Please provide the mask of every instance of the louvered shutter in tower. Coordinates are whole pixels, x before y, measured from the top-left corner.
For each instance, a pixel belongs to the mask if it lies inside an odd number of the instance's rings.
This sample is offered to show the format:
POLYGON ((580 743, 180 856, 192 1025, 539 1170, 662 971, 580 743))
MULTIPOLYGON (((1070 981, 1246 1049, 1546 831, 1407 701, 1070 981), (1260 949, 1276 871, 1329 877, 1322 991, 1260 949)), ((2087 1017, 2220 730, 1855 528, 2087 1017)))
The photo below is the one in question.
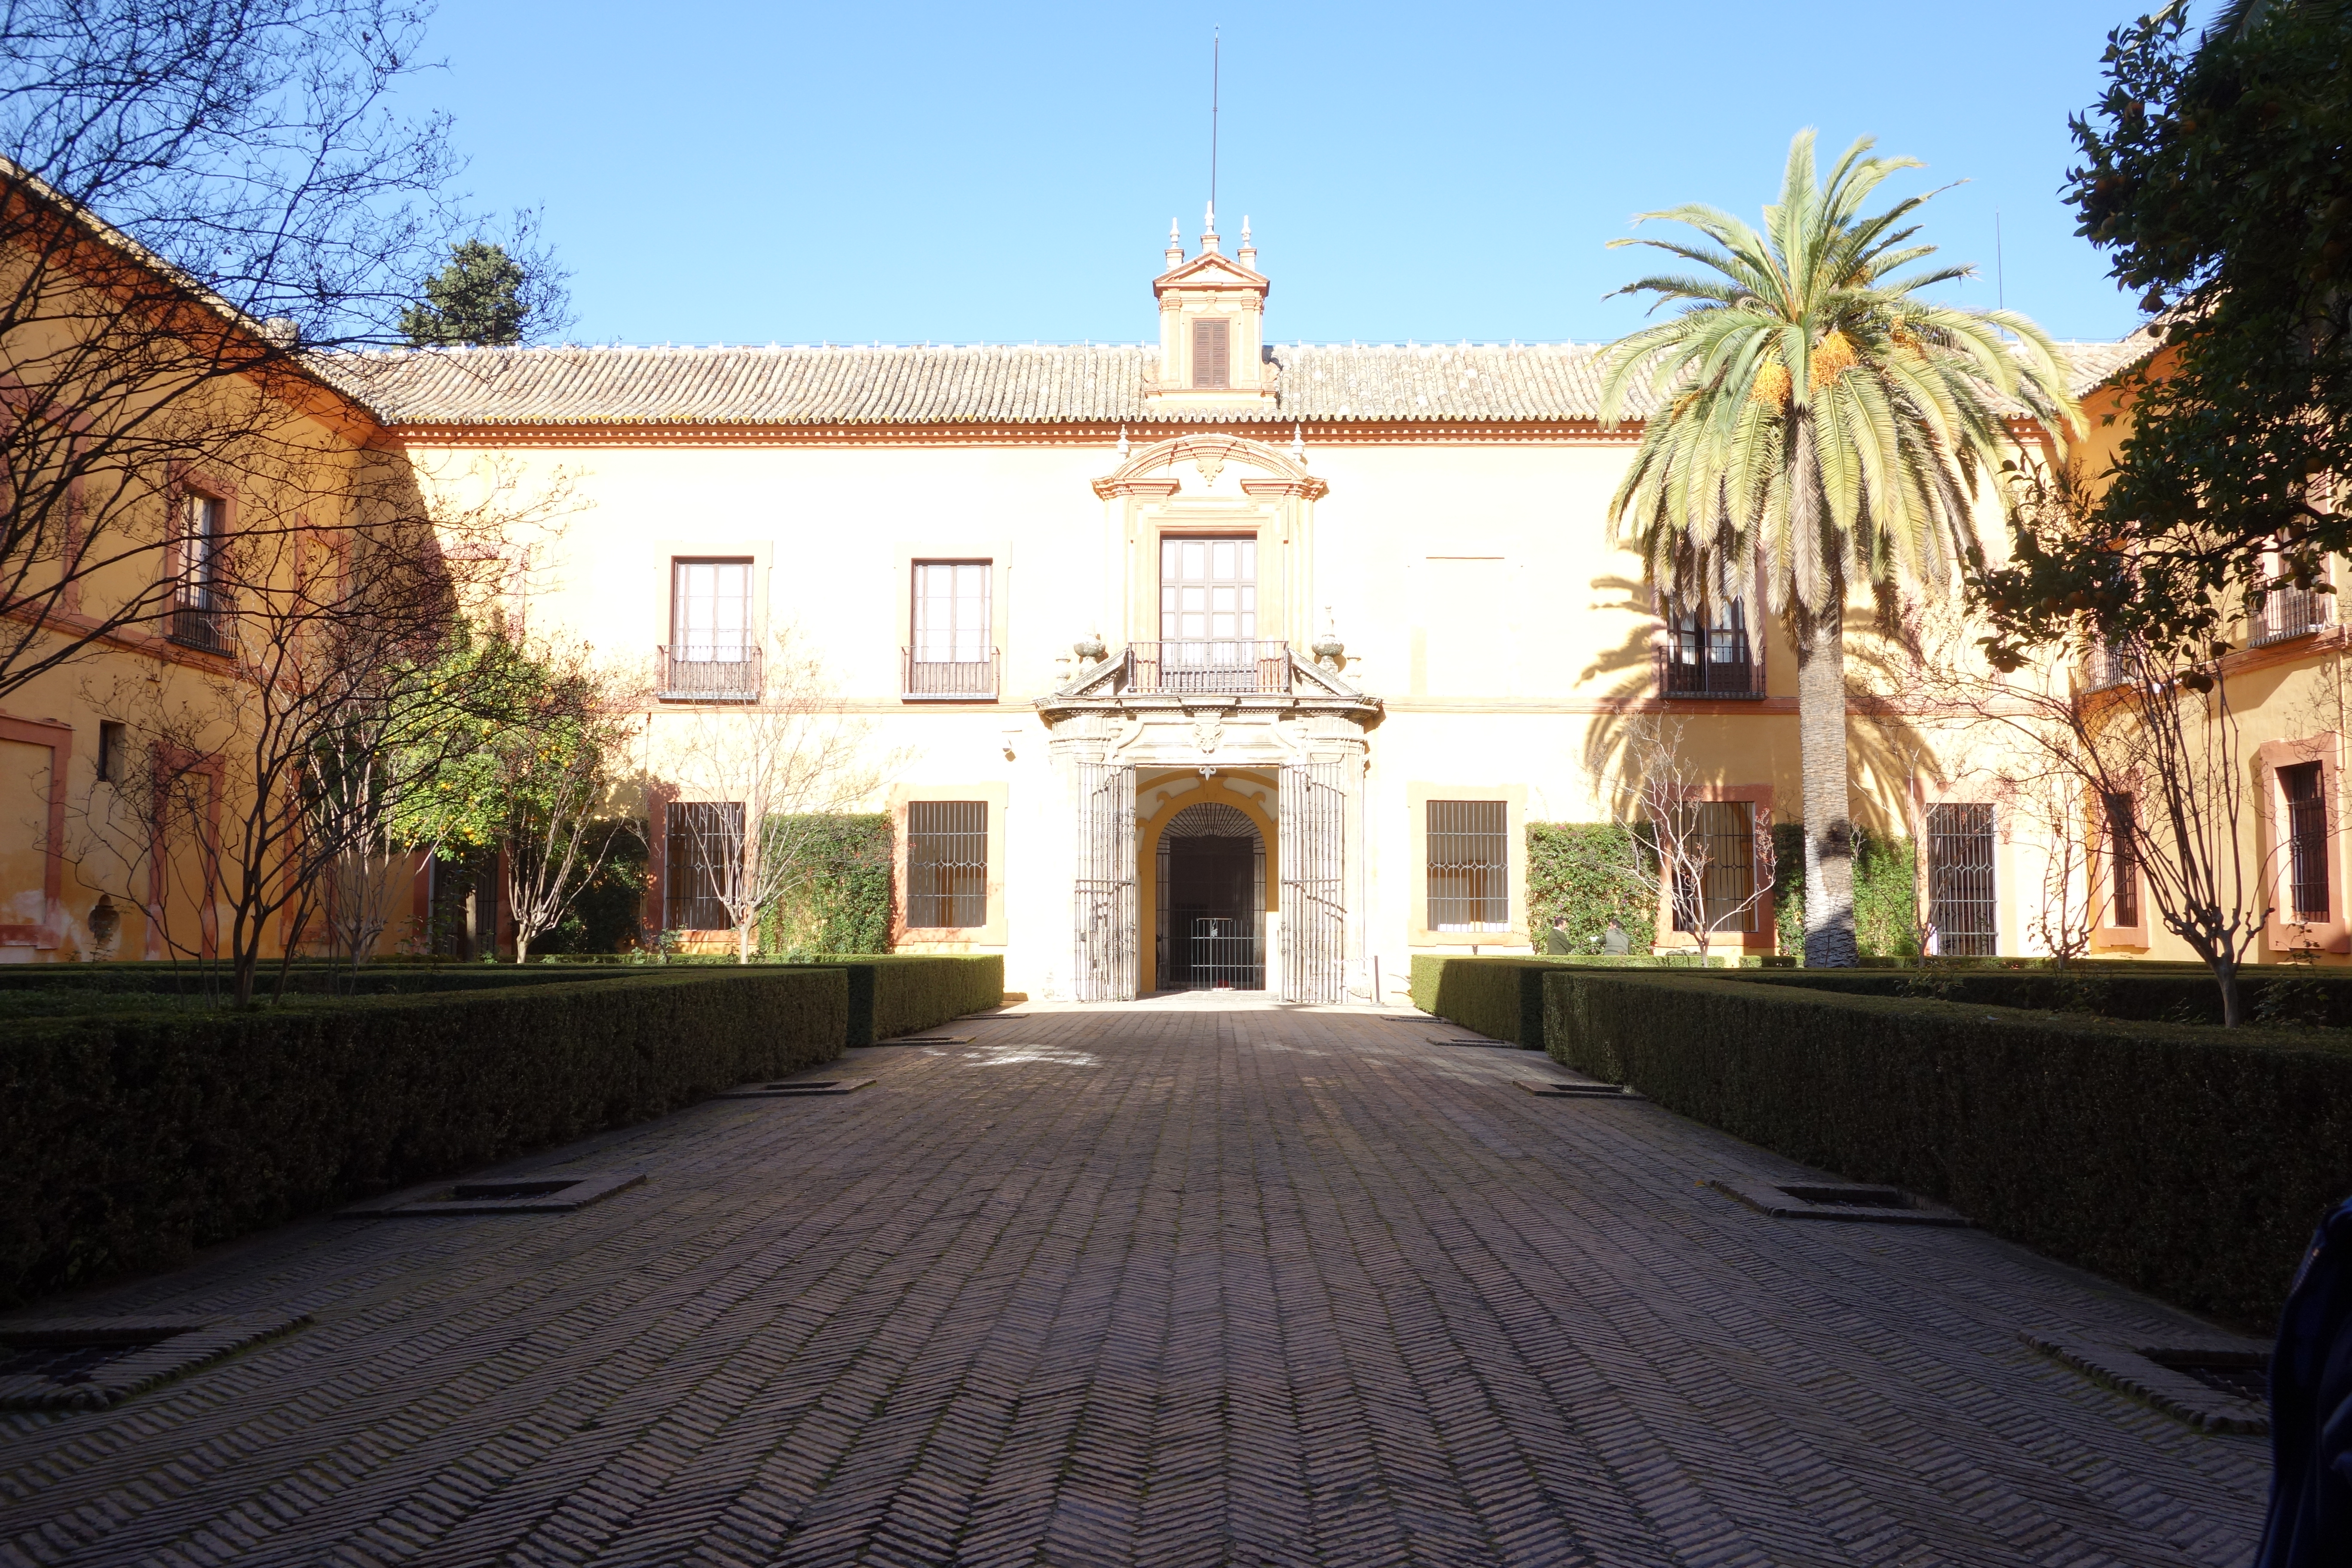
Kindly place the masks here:
POLYGON ((1229 323, 1221 320, 1196 319, 1193 323, 1192 341, 1192 385, 1196 388, 1225 388, 1229 386, 1229 323))

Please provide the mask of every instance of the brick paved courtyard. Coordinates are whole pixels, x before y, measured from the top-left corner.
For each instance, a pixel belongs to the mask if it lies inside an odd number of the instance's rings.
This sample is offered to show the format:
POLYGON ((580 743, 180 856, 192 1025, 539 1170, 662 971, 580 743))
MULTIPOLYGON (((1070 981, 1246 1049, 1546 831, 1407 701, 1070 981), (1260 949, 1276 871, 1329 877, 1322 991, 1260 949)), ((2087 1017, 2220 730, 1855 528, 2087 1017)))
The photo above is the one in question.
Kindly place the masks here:
POLYGON ((2227 1564, 2250 1557, 2267 1469, 2263 1438, 2202 1436, 2040 1358, 2015 1338, 2024 1326, 2160 1340, 2190 1325, 2167 1310, 1971 1231, 1770 1220, 1696 1184, 1709 1175, 1791 1177, 1799 1168, 1648 1105, 1533 1099, 1508 1080, 1554 1071, 1539 1056, 1430 1046, 1430 1026, 1246 1003, 1161 1001, 956 1025, 972 1045, 857 1051, 842 1067, 877 1083, 842 1099, 717 1101, 509 1167, 645 1170, 647 1183, 577 1214, 307 1223, 226 1250, 179 1274, 40 1308, 40 1314, 308 1310, 314 1324, 100 1414, 0 1416, 0 1561, 7 1563, 1394 1563, 2227 1564))

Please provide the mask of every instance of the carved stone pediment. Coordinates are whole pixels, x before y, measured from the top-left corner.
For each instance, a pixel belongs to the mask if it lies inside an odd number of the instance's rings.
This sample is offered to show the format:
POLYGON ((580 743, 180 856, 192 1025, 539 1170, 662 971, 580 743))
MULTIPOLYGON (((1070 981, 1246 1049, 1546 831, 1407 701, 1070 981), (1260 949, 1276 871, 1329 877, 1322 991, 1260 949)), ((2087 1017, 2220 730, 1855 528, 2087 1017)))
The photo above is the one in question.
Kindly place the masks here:
POLYGON ((1227 463, 1255 471, 1239 481, 1244 494, 1264 499, 1292 494, 1307 500, 1320 500, 1328 487, 1291 453, 1265 442, 1224 434, 1203 432, 1175 437, 1138 449, 1109 474, 1093 481, 1094 492, 1105 500, 1119 495, 1172 496, 1181 486, 1181 477, 1170 471, 1189 463, 1205 482, 1213 482, 1227 463))

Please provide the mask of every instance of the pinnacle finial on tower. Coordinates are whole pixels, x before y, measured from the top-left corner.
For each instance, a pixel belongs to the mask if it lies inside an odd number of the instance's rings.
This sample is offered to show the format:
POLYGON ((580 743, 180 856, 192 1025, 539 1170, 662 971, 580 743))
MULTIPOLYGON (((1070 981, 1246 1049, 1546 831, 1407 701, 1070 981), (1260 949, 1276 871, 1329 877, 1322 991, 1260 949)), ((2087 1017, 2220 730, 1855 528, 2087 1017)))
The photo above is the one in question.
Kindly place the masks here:
POLYGON ((1171 217, 1171 232, 1168 240, 1165 255, 1167 268, 1171 270, 1182 263, 1185 258, 1180 233, 1180 220, 1171 217))
POLYGON ((1203 253, 1218 253, 1220 237, 1216 234, 1213 203, 1210 203, 1204 210, 1204 228, 1200 239, 1203 253))
POLYGON ((1244 268, 1255 271, 1256 252, 1252 237, 1249 217, 1245 215, 1242 227, 1240 244, 1236 253, 1236 259, 1244 268))

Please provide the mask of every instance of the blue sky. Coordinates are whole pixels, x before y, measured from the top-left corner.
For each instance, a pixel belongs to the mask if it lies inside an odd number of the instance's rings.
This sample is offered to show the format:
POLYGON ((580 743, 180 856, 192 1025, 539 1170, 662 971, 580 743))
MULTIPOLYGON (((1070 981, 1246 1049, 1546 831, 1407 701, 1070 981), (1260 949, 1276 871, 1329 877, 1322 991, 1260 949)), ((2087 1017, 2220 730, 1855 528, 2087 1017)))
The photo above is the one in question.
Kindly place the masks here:
POLYGON ((1752 217, 1775 189, 1790 134, 1812 124, 1831 149, 1864 133, 1929 165, 1896 188, 1969 181, 1929 204, 1927 237, 1983 271, 1958 298, 1992 304, 1998 209, 2006 299, 2063 338, 2118 337, 2137 321, 2056 193, 2073 152, 2065 121, 2095 96, 2104 37, 2131 8, 2069 0, 1979 0, 1969 6, 1678 4, 1515 5, 960 6, 448 0, 433 26, 430 52, 447 63, 412 89, 411 101, 453 111, 474 197, 486 207, 537 206, 571 279, 579 341, 639 342, 1140 341, 1157 334, 1150 289, 1172 216, 1192 247, 1207 193, 1210 28, 1223 29, 1219 224, 1231 249, 1248 214, 1272 280, 1267 331, 1276 341, 1588 341, 1630 331, 1638 308, 1602 296, 1637 273, 1642 252, 1605 250, 1637 210, 1702 199, 1752 217))

